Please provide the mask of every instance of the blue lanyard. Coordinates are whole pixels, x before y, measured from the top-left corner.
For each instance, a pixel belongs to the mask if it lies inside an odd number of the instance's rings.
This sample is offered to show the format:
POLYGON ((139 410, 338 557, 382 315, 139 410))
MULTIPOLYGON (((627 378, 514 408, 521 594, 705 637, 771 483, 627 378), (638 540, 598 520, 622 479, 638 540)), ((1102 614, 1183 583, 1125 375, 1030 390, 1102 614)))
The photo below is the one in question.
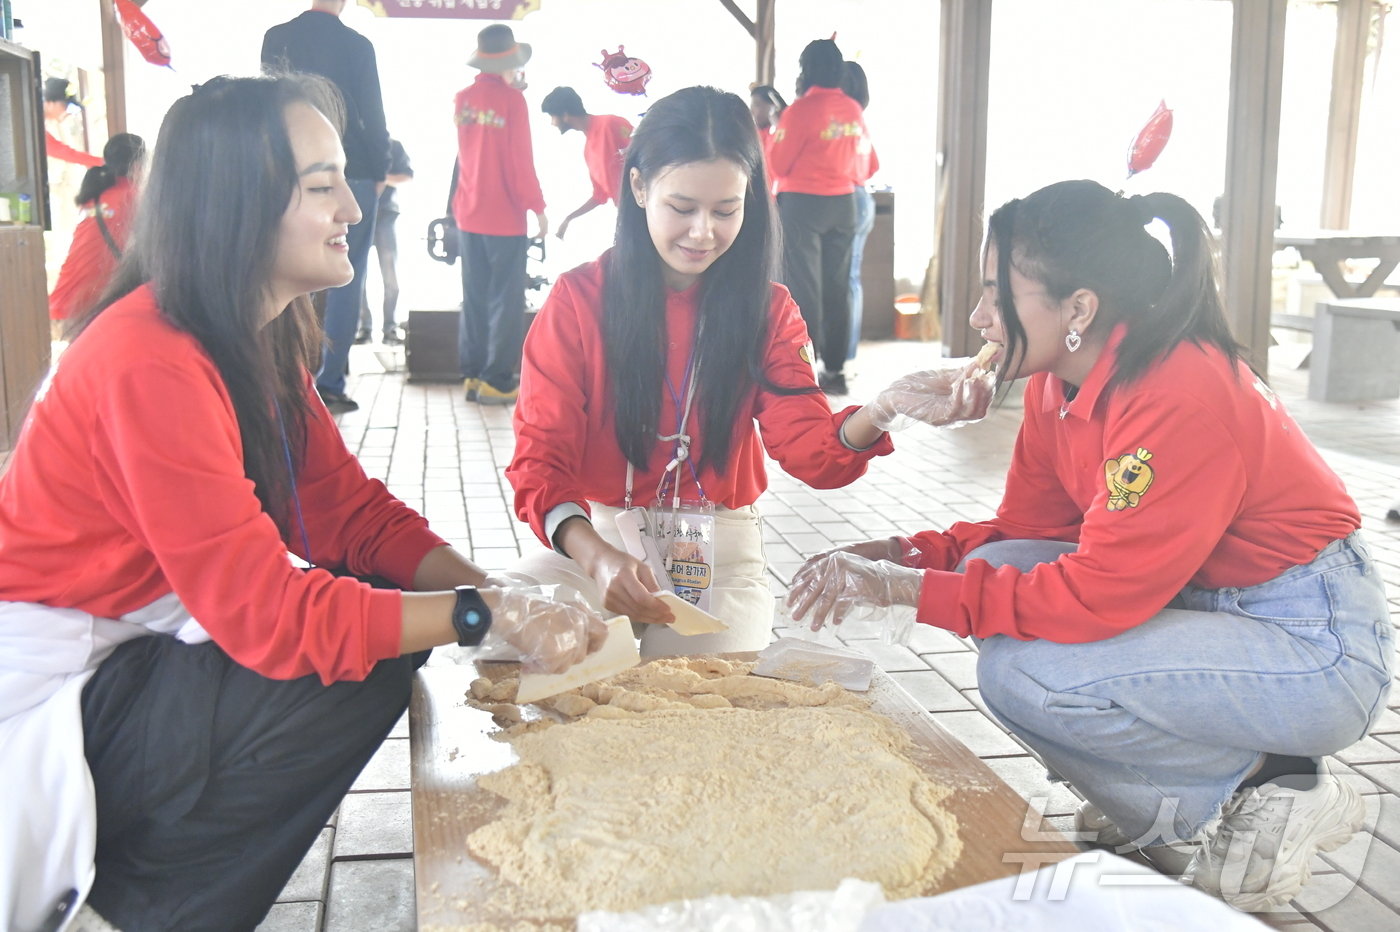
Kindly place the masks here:
POLYGON ((290 484, 290 489, 296 517, 304 548, 304 557, 308 564, 314 565, 298 493, 296 472, 293 464, 283 416, 279 401, 274 401, 290 484))

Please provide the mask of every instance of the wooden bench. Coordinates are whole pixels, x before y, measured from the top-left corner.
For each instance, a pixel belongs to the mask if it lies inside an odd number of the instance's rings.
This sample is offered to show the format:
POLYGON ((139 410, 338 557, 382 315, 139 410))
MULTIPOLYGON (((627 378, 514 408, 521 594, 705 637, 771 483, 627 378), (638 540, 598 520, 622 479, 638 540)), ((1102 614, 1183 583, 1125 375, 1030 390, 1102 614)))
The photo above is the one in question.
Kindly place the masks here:
POLYGON ((1355 402, 1400 398, 1400 299, 1354 298, 1319 302, 1313 328, 1313 347, 1310 368, 1308 395, 1311 400, 1331 402, 1355 402))

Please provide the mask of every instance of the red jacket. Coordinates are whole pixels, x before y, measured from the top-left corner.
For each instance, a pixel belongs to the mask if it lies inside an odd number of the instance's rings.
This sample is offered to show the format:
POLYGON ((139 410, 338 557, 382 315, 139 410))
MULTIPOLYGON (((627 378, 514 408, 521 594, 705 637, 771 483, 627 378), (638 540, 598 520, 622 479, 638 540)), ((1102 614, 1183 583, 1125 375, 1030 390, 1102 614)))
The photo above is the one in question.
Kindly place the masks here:
POLYGON ((583 153, 593 187, 593 200, 600 205, 611 200, 614 204, 618 203, 625 149, 628 144, 633 127, 628 121, 621 117, 610 115, 590 115, 583 153))
POLYGON ((769 166, 776 180, 776 191, 828 196, 848 194, 856 187, 864 184, 879 167, 878 158, 871 144, 860 105, 837 88, 812 87, 781 113, 768 154, 769 166))
POLYGON ((459 178, 452 205, 457 228, 467 232, 500 236, 525 236, 527 211, 544 211, 545 203, 534 168, 528 109, 522 93, 506 84, 500 75, 480 73, 473 83, 456 94, 454 110, 458 136, 459 178))
MULTIPOLYGON (((363 679, 380 659, 399 655, 401 595, 321 570, 301 571, 288 562, 288 549, 305 556, 296 525, 286 540, 263 510, 244 471, 239 428, 227 391, 212 362, 194 338, 165 322, 148 285, 112 305, 66 350, 29 414, 0 485, 0 599, 76 609, 104 618, 118 618, 173 592, 214 641, 239 663, 269 678, 282 679, 317 673, 323 681, 363 679)), ((313 561, 363 575, 376 573, 407 587, 426 553, 442 543, 422 518, 364 473, 307 381, 313 411, 297 487, 313 561)))
POLYGON ((118 249, 125 249, 135 208, 136 190, 128 178, 121 177, 95 201, 83 206, 84 215, 76 228, 66 257, 49 300, 50 319, 63 320, 83 312, 95 302, 108 282, 116 266, 117 257, 103 236, 94 215, 101 209, 104 222, 118 249))
POLYGON ((1359 513, 1341 481, 1326 465, 1272 391, 1241 363, 1232 370, 1219 350, 1183 343, 1134 383, 1104 392, 1115 357, 1117 334, 1071 403, 1065 403, 1064 383, 1044 373, 1032 377, 1026 389, 1024 420, 996 518, 978 523, 956 523, 945 532, 927 531, 910 539, 926 568, 918 620, 967 635, 1082 642, 1108 638, 1155 615, 1187 584, 1210 589, 1257 585, 1293 566, 1309 563, 1323 547, 1360 527, 1359 513), (1078 551, 1026 573, 974 559, 963 574, 951 572, 963 555, 986 542, 1006 539, 1047 539, 1078 543, 1078 551))
MULTIPOLYGON (((520 393, 514 416, 516 443, 514 458, 506 473, 515 490, 515 510, 544 542, 543 518, 555 506, 572 501, 587 510, 589 500, 613 506, 623 505, 627 462, 616 440, 613 397, 604 360, 602 296, 604 257, 560 275, 525 340, 520 393)), ((848 485, 864 473, 871 458, 894 450, 887 434, 867 452, 852 451, 840 442, 837 429, 857 407, 831 412, 823 394, 779 395, 753 387, 738 408, 739 424, 724 475, 708 465, 698 473, 708 499, 732 509, 752 504, 766 488, 764 450, 787 471, 817 489, 848 485)), ((816 386, 806 327, 786 288, 774 283, 765 356, 766 377, 780 386, 816 386)), ((668 294, 664 311, 669 335, 667 371, 678 392, 684 381, 697 317, 697 287, 668 294)), ((637 504, 650 504, 673 447, 659 441, 646 469, 636 471, 634 497, 637 504)), ((698 463, 705 447, 699 396, 690 415, 691 461, 698 463)), ((659 421, 667 433, 678 424, 678 407, 664 387, 659 421)), ((682 495, 694 501, 694 480, 687 471, 682 487, 682 495)))

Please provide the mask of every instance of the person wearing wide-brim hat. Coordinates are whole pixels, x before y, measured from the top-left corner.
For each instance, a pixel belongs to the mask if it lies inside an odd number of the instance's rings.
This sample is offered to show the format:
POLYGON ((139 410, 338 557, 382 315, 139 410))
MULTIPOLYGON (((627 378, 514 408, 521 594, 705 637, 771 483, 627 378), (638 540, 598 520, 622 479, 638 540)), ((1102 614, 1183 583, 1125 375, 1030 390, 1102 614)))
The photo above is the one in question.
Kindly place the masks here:
POLYGON ((526 212, 534 212, 540 239, 548 233, 545 204, 534 168, 528 109, 517 83, 518 71, 531 57, 531 46, 516 41, 510 26, 494 24, 479 31, 477 47, 467 64, 480 71, 473 83, 456 94, 454 112, 458 136, 458 179, 453 192, 452 212, 459 231, 464 296, 458 355, 468 402, 505 405, 515 402, 525 317, 526 212))
POLYGON ((490 74, 499 74, 518 69, 528 62, 532 54, 532 47, 527 43, 517 42, 510 27, 503 24, 494 24, 481 30, 478 36, 478 47, 468 61, 469 66, 490 74))

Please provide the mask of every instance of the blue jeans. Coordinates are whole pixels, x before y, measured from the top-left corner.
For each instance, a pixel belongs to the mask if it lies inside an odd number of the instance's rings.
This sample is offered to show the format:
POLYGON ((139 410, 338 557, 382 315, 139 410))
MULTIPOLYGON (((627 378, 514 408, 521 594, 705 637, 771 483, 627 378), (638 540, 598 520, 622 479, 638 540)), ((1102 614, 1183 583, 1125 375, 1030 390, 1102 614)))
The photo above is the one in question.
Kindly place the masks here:
POLYGON ((368 253, 373 240, 377 203, 376 181, 368 179, 346 179, 362 213, 362 221, 349 227, 347 239, 348 255, 354 274, 351 282, 326 292, 324 325, 325 337, 322 363, 316 377, 316 386, 324 392, 343 394, 345 390, 349 352, 354 339, 364 292, 368 253))
MULTIPOLYGON (((1167 608, 1140 625, 1100 642, 1069 644, 995 636, 982 640, 977 672, 981 693, 990 710, 1040 756, 1052 773, 1068 780, 1138 845, 1192 839, 1221 809, 1265 752, 1305 757, 1329 755, 1361 739, 1384 708, 1392 673, 1393 634, 1382 579, 1359 532, 1325 547, 1309 565, 1292 567, 1271 580, 1252 587, 1208 590, 1187 586, 1167 608)), ((982 546, 966 557, 1027 570, 1075 550, 1074 545, 1052 541, 1003 541, 982 546)))
POLYGON ((863 291, 861 272, 864 245, 874 225, 875 207, 873 195, 863 186, 857 186, 854 190, 856 210, 856 227, 852 244, 850 278, 850 304, 851 332, 848 359, 855 359, 862 327, 863 291))

